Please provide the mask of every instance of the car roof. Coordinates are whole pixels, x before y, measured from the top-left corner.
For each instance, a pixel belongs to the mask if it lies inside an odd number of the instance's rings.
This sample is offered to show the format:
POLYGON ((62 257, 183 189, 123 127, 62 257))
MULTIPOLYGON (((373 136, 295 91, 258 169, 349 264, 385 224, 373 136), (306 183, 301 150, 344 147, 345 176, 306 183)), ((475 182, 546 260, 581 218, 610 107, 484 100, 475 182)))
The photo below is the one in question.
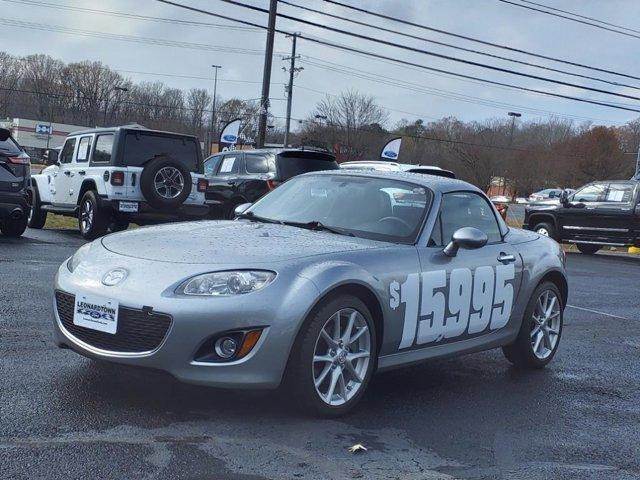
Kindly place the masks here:
POLYGON ((331 170, 306 173, 300 176, 319 175, 329 175, 354 176, 371 178, 390 179, 408 182, 429 188, 435 192, 443 193, 441 194, 457 191, 471 191, 484 194, 484 192, 472 184, 456 179, 434 175, 401 171, 366 170, 348 169, 342 170, 331 170))
POLYGON ((448 170, 442 169, 441 167, 429 165, 409 164, 386 161, 373 161, 366 160, 362 161, 355 161, 343 162, 340 164, 341 168, 350 169, 369 169, 391 171, 389 170, 408 171, 419 173, 428 174, 433 172, 433 174, 445 177, 455 178, 455 174, 448 170))
POLYGON ((129 131, 149 133, 158 134, 191 138, 197 140, 197 137, 181 133, 157 130, 149 129, 145 127, 134 125, 122 125, 124 126, 108 127, 97 127, 95 128, 71 132, 68 136, 74 136, 98 133, 114 133, 120 131, 129 131))

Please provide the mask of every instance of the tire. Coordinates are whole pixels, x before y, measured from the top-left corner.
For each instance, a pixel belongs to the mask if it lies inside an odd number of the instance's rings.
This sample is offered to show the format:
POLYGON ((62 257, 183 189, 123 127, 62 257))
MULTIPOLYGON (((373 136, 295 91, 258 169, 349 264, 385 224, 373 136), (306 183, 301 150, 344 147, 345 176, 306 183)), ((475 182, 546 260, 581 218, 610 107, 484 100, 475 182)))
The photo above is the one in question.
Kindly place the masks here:
POLYGON ((109 230, 114 233, 115 233, 127 230, 129 228, 130 222, 125 220, 119 220, 115 219, 110 222, 109 226, 109 230))
POLYGON ((109 217, 100 207, 99 201, 95 191, 91 190, 85 193, 81 200, 78 213, 78 223, 80 232, 83 238, 89 240, 93 240, 106 234, 109 226, 109 217))
POLYGON ((47 217, 47 211, 41 209, 41 202, 37 187, 33 187, 30 189, 31 195, 31 207, 30 212, 28 218, 28 227, 34 229, 42 229, 46 223, 47 217))
POLYGON ((165 157, 157 157, 146 164, 142 173, 140 182, 140 186, 143 196, 152 207, 165 210, 178 208, 187 199, 191 192, 192 186, 192 178, 190 172, 182 164, 175 160, 165 157))
POLYGON ((518 368, 537 369, 545 367, 553 358, 558 348, 562 334, 564 305, 562 305, 562 297, 558 288, 555 284, 549 281, 545 281, 536 288, 531 297, 525 311, 521 327, 516 341, 510 345, 503 347, 503 352, 507 359, 518 368), (544 299, 548 293, 548 302, 553 302, 552 313, 545 323, 548 328, 548 335, 544 335, 545 327, 540 328, 539 324, 533 317, 542 317, 539 305, 539 299, 545 305, 549 305, 544 299), (536 342, 540 342, 538 350, 534 350, 536 342), (539 333, 533 334, 536 329, 539 333), (551 300, 555 296, 555 301, 551 300))
POLYGON ((593 255, 601 249, 601 245, 578 243, 577 242, 576 246, 579 251, 583 254, 589 255, 593 255))
POLYGON ((17 238, 21 236, 25 231, 27 227, 28 221, 26 215, 22 215, 19 219, 15 219, 7 218, 0 224, 0 230, 5 236, 13 238, 17 238))
POLYGON ((557 238, 556 233, 556 229, 554 225, 550 223, 544 222, 536 224, 533 230, 537 233, 541 235, 546 236, 555 240, 557 238))
POLYGON ((312 311, 304 323, 298 335, 288 362, 284 386, 291 394, 290 399, 294 399, 297 406, 302 408, 304 412, 323 417, 334 417, 346 414, 357 404, 364 394, 375 368, 377 353, 376 332, 370 311, 360 299, 351 295, 340 295, 330 299, 312 311), (358 339, 345 347, 344 343, 330 344, 321 333, 326 328, 325 332, 333 338, 336 314, 340 318, 341 332, 345 336, 352 314, 354 319, 351 338, 355 335, 354 331, 359 334, 358 339), (314 357, 326 357, 327 361, 315 362, 314 357), (349 360, 349 356, 359 354, 359 357, 349 360), (334 385, 334 393, 330 395, 332 381, 334 385), (325 398, 329 398, 331 403, 321 398, 321 391, 325 398), (315 380, 321 380, 317 389, 315 380), (354 372, 361 381, 357 382, 354 372), (343 382, 338 381, 342 375, 343 382))
POLYGON ((233 220, 235 217, 235 211, 236 207, 244 203, 248 203, 243 199, 233 199, 235 200, 231 200, 230 205, 225 209, 224 214, 224 218, 229 220, 233 220))

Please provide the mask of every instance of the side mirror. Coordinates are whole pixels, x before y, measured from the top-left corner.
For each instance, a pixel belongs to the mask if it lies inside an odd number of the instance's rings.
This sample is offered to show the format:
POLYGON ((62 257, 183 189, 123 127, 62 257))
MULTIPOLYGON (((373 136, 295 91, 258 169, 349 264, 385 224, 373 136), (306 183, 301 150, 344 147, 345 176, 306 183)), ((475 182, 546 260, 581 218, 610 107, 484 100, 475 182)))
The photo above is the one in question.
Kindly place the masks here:
POLYGON ((482 231, 473 227, 463 227, 454 232, 451 242, 443 250, 444 254, 450 257, 454 257, 457 255, 459 248, 468 249, 477 249, 486 245, 488 241, 487 235, 482 231))
POLYGON ((559 199, 560 203, 566 206, 568 203, 569 192, 567 190, 563 190, 560 194, 559 199))
POLYGON ((55 150, 47 150, 44 154, 45 163, 47 166, 54 165, 58 163, 58 152, 55 150))
POLYGON ((245 203, 238 205, 234 210, 234 216, 236 216, 236 217, 244 213, 248 208, 252 206, 252 203, 245 203))

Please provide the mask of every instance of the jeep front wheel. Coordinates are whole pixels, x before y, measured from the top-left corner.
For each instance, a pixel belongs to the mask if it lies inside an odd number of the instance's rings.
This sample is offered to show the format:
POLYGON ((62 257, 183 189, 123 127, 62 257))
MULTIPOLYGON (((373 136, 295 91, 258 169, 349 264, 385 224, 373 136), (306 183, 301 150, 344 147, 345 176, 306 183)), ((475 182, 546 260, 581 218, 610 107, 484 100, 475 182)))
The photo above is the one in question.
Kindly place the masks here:
POLYGON ((32 187, 29 191, 30 202, 31 206, 28 216, 28 227, 34 229, 42 229, 46 223, 47 217, 47 211, 43 210, 42 211, 40 197, 38 191, 36 187, 32 187))
POLYGON ((78 221, 80 232, 83 238, 89 240, 93 240, 106 234, 109 224, 109 218, 100 207, 97 195, 94 191, 89 191, 84 194, 80 203, 78 215, 78 221))

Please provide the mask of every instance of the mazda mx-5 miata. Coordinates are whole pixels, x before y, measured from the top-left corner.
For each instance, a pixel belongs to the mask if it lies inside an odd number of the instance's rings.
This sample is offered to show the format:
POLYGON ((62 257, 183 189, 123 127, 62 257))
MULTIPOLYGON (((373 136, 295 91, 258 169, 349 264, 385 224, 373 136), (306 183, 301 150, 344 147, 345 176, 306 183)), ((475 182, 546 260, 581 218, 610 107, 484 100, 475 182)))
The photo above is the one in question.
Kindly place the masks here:
POLYGON ((73 349, 87 357, 164 370, 184 382, 221 387, 274 388, 282 384, 296 403, 325 416, 341 414, 352 408, 362 397, 373 373, 433 358, 463 354, 501 347, 508 360, 519 367, 541 368, 551 361, 558 347, 568 291, 563 251, 555 241, 532 232, 507 227, 483 192, 463 181, 410 173, 349 170, 309 173, 291 179, 252 205, 239 205, 236 220, 169 224, 110 235, 83 246, 61 266, 55 279, 55 338, 59 346, 73 349))

